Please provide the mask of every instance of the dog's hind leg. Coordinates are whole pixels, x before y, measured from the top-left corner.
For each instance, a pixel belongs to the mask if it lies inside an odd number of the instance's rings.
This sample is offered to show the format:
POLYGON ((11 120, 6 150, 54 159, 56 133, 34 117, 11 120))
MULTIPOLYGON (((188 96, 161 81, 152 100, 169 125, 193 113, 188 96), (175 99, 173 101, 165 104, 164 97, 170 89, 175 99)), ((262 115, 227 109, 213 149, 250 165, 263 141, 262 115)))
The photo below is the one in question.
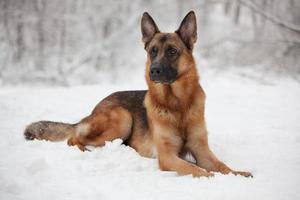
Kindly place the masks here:
POLYGON ((102 111, 97 113, 93 113, 93 114, 83 119, 76 127, 76 134, 68 140, 68 145, 72 146, 76 145, 79 149, 83 151, 87 150, 85 146, 89 145, 97 147, 105 145, 105 141, 111 141, 118 138, 125 140, 130 136, 132 127, 132 117, 129 111, 124 108, 120 107, 115 107, 111 108, 107 108, 102 111))

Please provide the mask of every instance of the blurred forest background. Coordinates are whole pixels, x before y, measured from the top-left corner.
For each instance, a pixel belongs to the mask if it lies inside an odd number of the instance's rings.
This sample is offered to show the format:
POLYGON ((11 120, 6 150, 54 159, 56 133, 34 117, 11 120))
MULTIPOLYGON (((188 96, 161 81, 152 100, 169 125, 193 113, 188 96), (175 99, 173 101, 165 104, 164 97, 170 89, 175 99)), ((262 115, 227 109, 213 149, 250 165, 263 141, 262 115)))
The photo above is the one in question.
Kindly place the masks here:
POLYGON ((195 10, 198 20, 198 42, 195 48, 195 56, 201 70, 213 69, 220 70, 226 70, 230 68, 237 68, 241 70, 254 70, 263 77, 273 74, 280 76, 288 76, 298 80, 300 76, 300 0, 114 0, 110 1, 104 0, 0 0, 0 85, 18 85, 23 84, 36 85, 75 85, 100 83, 104 81, 116 82, 121 76, 125 80, 143 72, 146 55, 141 41, 140 24, 140 19, 143 12, 148 10, 162 31, 175 31, 185 14, 190 10, 195 10))

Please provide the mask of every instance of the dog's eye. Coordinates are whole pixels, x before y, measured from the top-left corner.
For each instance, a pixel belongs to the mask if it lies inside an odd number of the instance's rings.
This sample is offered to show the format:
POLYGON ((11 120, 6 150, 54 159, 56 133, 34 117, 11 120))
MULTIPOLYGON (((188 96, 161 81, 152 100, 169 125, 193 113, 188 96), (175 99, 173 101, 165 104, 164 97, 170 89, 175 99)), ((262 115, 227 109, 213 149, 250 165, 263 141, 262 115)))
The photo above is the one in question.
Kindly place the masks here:
POLYGON ((176 52, 178 52, 176 48, 172 47, 169 47, 167 51, 170 56, 172 56, 176 54, 178 53, 176 52))
POLYGON ((150 54, 152 58, 156 57, 158 52, 157 48, 155 47, 154 47, 150 50, 150 54))

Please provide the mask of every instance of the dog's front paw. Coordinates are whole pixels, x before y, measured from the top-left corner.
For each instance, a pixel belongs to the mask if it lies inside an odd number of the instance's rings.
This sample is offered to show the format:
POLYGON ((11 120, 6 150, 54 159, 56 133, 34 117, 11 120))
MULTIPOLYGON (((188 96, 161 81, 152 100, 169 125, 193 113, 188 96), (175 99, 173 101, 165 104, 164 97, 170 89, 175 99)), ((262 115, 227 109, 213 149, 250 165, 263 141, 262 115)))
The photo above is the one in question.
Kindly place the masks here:
POLYGON ((250 177, 253 178, 253 177, 252 173, 248 172, 240 171, 233 171, 231 172, 235 175, 238 175, 246 177, 250 177))
POLYGON ((200 170, 202 171, 198 171, 192 174, 194 178, 195 177, 208 177, 206 178, 210 177, 213 177, 214 175, 215 174, 211 172, 207 172, 203 170, 204 171, 200 170))
POLYGON ((207 172, 203 175, 206 177, 214 177, 214 173, 210 172, 207 172))
POLYGON ((228 166, 221 162, 220 161, 217 165, 217 170, 215 171, 219 172, 223 174, 228 174, 233 171, 228 167, 228 166))

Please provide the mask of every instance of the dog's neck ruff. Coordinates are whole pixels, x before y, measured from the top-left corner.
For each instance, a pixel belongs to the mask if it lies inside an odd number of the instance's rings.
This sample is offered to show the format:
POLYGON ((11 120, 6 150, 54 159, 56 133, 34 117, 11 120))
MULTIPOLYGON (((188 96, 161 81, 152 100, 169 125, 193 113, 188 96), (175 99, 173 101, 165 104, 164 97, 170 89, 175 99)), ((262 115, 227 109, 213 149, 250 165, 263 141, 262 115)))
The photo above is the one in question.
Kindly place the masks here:
POLYGON ((167 84, 155 83, 150 80, 148 81, 149 93, 150 98, 153 104, 155 104, 159 107, 163 107, 170 110, 175 110, 185 108, 187 109, 188 106, 191 105, 197 92, 200 87, 199 80, 196 69, 193 67, 187 72, 179 77, 176 81, 171 84, 167 84))

